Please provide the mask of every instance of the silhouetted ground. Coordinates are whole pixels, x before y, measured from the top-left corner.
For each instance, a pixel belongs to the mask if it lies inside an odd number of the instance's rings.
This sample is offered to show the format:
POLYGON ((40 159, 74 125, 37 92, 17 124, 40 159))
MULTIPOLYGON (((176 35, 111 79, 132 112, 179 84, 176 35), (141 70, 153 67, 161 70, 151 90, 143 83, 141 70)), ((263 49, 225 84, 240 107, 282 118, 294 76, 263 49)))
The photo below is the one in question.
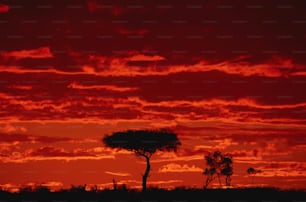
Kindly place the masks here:
POLYGON ((0 201, 3 202, 13 201, 28 202, 37 202, 39 201, 46 202, 101 202, 152 202, 219 202, 223 201, 230 202, 245 202, 249 201, 268 202, 306 202, 306 192, 297 190, 286 190, 288 191, 265 188, 249 188, 247 189, 210 189, 206 190, 192 189, 177 189, 169 191, 160 189, 152 189, 144 193, 133 190, 105 190, 96 192, 94 191, 74 190, 70 190, 54 192, 49 192, 48 190, 32 191, 25 191, 18 193, 12 193, 4 191, 0 191, 0 201))

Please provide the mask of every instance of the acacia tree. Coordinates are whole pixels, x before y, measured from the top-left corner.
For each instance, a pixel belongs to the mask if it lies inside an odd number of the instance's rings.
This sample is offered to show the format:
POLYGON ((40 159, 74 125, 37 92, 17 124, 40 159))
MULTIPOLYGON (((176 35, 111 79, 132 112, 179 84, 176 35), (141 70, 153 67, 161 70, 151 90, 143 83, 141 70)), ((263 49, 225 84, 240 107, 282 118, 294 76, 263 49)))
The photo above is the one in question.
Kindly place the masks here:
POLYGON ((227 154, 223 154, 218 151, 213 152, 215 153, 208 153, 205 157, 206 164, 208 167, 203 172, 203 174, 207 176, 204 188, 207 188, 210 183, 216 178, 218 178, 219 184, 221 188, 222 183, 220 178, 225 175, 225 182, 226 186, 230 186, 231 182, 231 175, 233 174, 232 159, 231 155, 227 154))
POLYGON ((254 181, 254 177, 257 173, 261 173, 262 171, 258 169, 252 168, 254 167, 249 167, 247 170, 247 172, 251 177, 252 175, 251 179, 251 183, 252 185, 254 181))
POLYGON ((111 135, 106 135, 102 140, 106 146, 113 148, 126 149, 124 150, 132 151, 138 156, 144 157, 146 160, 146 168, 144 173, 142 177, 142 190, 146 191, 147 187, 146 185, 150 170, 151 170, 150 161, 151 156, 157 151, 176 151, 177 147, 181 144, 178 139, 176 134, 167 130, 161 129, 163 130, 130 130, 122 132, 116 132, 111 135))

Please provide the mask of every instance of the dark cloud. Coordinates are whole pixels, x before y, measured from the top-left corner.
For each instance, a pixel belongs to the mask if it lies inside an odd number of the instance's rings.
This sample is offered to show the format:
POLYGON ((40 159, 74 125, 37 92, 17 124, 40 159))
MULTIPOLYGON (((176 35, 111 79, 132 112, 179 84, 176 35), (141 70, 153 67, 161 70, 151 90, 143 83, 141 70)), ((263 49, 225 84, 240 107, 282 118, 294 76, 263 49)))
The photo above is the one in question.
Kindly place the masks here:
POLYGON ((282 2, 274 1, 265 2, 261 1, 244 2, 239 0, 229 2, 225 1, 191 1, 187 2, 167 1, 152 1, 127 3, 120 1, 74 1, 56 2, 48 0, 27 2, 14 0, 5 2, 11 7, 10 11, 2 16, 4 23, 1 23, 1 30, 7 30, 1 34, 1 50, 16 50, 22 48, 30 49, 45 46, 50 46, 54 52, 71 49, 80 51, 92 51, 102 55, 112 55, 117 51, 127 51, 132 50, 142 52, 154 52, 169 59, 170 63, 191 64, 204 59, 210 61, 222 61, 237 57, 237 55, 250 55, 248 62, 259 63, 274 55, 278 55, 291 58, 297 63, 305 64, 303 43, 296 43, 296 41, 305 41, 305 32, 302 28, 304 24, 304 11, 305 3, 300 1, 286 1, 282 2))
POLYGON ((283 124, 286 120, 302 124, 305 118, 305 107, 302 103, 306 103, 306 98, 303 92, 306 87, 306 83, 296 81, 303 81, 303 77, 272 77, 231 75, 218 71, 208 71, 210 72, 179 73, 161 76, 145 76, 129 77, 125 76, 113 77, 101 77, 93 75, 62 75, 50 73, 33 73, 19 74, 2 72, 0 76, 1 80, 0 90, 3 95, 0 99, 1 117, 7 117, 14 116, 21 120, 60 120, 74 118, 125 119, 155 119, 174 120, 180 116, 191 120, 198 120, 210 118, 234 118, 238 121, 244 122, 250 120, 259 119, 265 121, 279 120, 279 124, 283 124))
MULTIPOLYGON (((233 128, 226 128, 222 126, 209 127, 204 127, 200 126, 196 127, 190 127, 181 125, 174 127, 173 126, 173 130, 178 131, 179 137, 187 141, 190 140, 199 139, 199 141, 210 143, 214 143, 221 140, 229 139, 231 142, 236 143, 242 147, 244 145, 248 145, 252 147, 250 148, 256 149, 256 147, 265 148, 269 143, 278 144, 281 148, 282 151, 288 149, 293 149, 299 146, 306 146, 306 139, 305 132, 297 127, 288 128, 288 127, 281 128, 281 127, 277 129, 273 128, 269 128, 259 127, 257 130, 253 128, 252 130, 243 127, 243 122, 241 125, 233 128), (229 131, 227 135, 223 133, 224 129, 225 130, 229 131)), ((253 153, 255 157, 259 150, 254 150, 253 153)))
POLYGON ((197 100, 215 98, 229 100, 246 97, 254 98, 262 103, 282 104, 287 103, 297 103, 305 101, 305 97, 302 92, 305 87, 305 84, 294 82, 298 80, 303 80, 303 77, 279 78, 268 78, 256 76, 252 76, 244 78, 238 75, 228 75, 224 73, 216 71, 209 71, 211 72, 199 73, 181 73, 170 75, 165 77, 155 76, 145 78, 141 78, 142 84, 141 92, 143 97, 147 100, 155 102, 166 100, 197 100), (155 83, 146 83, 145 80, 151 80, 155 83))

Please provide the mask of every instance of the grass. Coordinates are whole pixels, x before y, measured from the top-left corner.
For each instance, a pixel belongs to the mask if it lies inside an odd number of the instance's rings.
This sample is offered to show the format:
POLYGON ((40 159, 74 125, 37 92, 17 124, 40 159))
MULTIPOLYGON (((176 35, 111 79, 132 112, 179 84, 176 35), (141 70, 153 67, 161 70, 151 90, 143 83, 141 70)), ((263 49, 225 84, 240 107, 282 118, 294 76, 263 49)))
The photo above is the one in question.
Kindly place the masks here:
POLYGON ((306 192, 301 190, 280 190, 272 188, 255 188, 233 189, 208 189, 204 190, 198 189, 189 189, 179 188, 172 190, 167 190, 155 188, 150 189, 146 192, 143 193, 136 190, 123 189, 113 190, 105 190, 97 191, 99 190, 88 191, 81 189, 77 189, 63 190, 55 192, 51 192, 47 189, 30 190, 23 190, 18 193, 13 193, 5 191, 0 191, 0 201, 3 202, 17 201, 22 202, 98 202, 165 202, 191 202, 195 201, 200 202, 219 202, 223 201, 230 202, 245 202, 249 201, 268 202, 306 202, 306 192))

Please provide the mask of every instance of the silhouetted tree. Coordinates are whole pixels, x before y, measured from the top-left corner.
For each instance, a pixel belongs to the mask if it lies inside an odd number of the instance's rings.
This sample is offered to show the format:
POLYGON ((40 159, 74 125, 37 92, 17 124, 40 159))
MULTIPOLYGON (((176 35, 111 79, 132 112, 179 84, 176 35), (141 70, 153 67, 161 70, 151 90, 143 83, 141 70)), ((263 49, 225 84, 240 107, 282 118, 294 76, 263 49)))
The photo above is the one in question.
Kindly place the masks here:
POLYGON ((231 177, 233 173, 232 160, 232 159, 231 155, 227 154, 223 154, 218 151, 213 152, 215 153, 208 153, 205 157, 206 164, 208 167, 203 172, 203 174, 207 176, 204 188, 207 188, 210 183, 216 178, 218 178, 219 184, 221 188, 221 176, 225 176, 225 182, 226 186, 230 186, 231 182, 231 177))
POLYGON ((149 175, 150 169, 150 159, 152 155, 158 150, 163 151, 176 151, 177 146, 181 144, 178 139, 176 134, 167 130, 130 130, 122 132, 116 132, 110 135, 105 136, 102 140, 106 146, 113 148, 125 149, 134 152, 138 156, 143 156, 146 160, 146 168, 142 178, 142 188, 145 192, 147 187, 146 185, 147 179, 149 175))
POLYGON ((255 169, 253 167, 249 167, 247 170, 248 175, 249 174, 251 174, 255 173, 255 169))
POLYGON ((252 185, 254 181, 254 177, 257 173, 261 173, 262 171, 258 169, 252 168, 254 167, 249 167, 247 170, 247 172, 251 177, 252 175, 251 180, 252 185))
POLYGON ((112 182, 113 180, 113 190, 117 190, 117 183, 115 179, 113 178, 112 182))

